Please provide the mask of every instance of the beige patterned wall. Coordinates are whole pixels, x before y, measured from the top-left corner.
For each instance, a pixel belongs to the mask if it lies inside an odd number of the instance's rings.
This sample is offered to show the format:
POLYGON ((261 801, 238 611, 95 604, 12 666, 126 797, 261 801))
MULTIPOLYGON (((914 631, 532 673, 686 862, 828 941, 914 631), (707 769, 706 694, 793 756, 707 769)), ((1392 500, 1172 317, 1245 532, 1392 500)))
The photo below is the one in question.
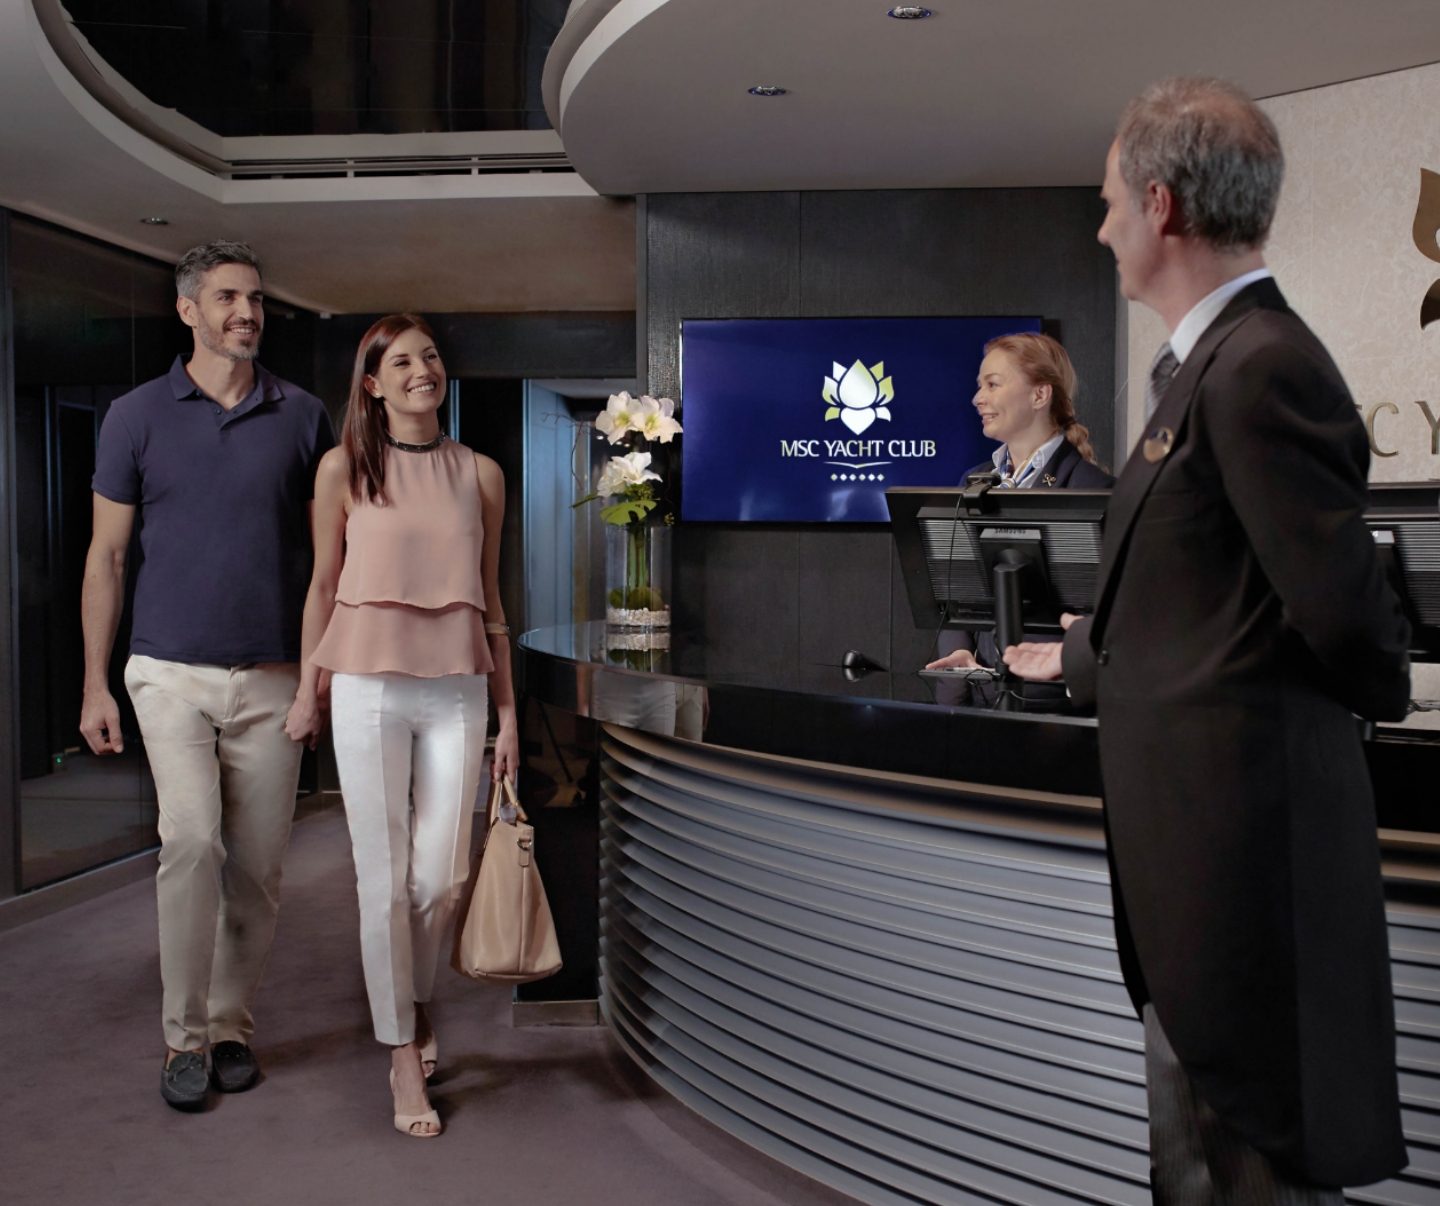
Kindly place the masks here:
MULTIPOLYGON (((1425 293, 1440 276, 1440 264, 1419 252, 1412 235, 1423 168, 1440 173, 1440 64, 1268 99, 1262 103, 1279 127, 1287 159, 1286 181, 1266 258, 1288 300, 1331 350, 1365 417, 1373 418, 1372 481, 1440 480, 1440 448, 1420 401, 1440 421, 1440 321, 1421 330, 1420 311, 1425 293)), ((1141 434, 1144 378, 1152 355, 1167 335, 1162 323, 1143 306, 1128 305, 1128 385, 1118 399, 1131 447, 1141 434)))

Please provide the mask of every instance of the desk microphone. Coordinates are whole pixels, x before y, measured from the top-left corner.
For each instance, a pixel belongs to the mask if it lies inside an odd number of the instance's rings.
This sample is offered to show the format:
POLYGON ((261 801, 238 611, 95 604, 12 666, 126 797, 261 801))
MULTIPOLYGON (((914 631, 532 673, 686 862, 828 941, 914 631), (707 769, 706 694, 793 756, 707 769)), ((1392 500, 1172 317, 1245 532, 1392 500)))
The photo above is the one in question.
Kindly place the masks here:
POLYGON ((842 672, 847 681, 857 681, 869 673, 876 671, 886 672, 888 668, 855 649, 848 649, 843 655, 841 661, 842 672))

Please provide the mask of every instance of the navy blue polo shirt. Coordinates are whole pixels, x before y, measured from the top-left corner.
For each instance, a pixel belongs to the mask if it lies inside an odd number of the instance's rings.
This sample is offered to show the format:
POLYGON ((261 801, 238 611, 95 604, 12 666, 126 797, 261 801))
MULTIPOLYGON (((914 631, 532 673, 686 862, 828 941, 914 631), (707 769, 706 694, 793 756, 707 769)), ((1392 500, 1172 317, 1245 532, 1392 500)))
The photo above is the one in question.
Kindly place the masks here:
POLYGON ((139 556, 130 652, 188 664, 232 665, 299 661, 302 612, 313 560, 308 514, 319 459, 336 443, 326 412, 318 398, 256 366, 256 388, 229 412, 195 386, 179 356, 168 373, 113 401, 100 430, 93 491, 116 503, 138 506, 139 556))

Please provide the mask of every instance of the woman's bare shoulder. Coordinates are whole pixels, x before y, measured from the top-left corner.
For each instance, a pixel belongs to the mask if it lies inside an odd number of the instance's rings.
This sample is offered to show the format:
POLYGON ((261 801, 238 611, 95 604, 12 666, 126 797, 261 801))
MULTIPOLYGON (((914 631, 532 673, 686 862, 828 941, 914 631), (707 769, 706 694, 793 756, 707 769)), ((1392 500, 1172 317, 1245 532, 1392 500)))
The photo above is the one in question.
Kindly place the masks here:
POLYGON ((338 445, 325 452, 317 466, 316 477, 317 488, 324 486, 348 485, 348 460, 344 447, 338 445))
POLYGON ((503 490, 504 480, 504 474, 498 463, 488 456, 477 451, 470 450, 475 459, 477 473, 482 489, 498 488, 503 490))

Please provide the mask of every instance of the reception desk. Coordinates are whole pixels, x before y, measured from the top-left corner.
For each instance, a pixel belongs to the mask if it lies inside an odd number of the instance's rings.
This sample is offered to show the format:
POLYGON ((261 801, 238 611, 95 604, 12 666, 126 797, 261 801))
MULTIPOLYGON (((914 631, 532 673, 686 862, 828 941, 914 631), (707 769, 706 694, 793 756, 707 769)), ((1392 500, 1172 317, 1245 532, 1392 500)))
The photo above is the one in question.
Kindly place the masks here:
MULTIPOLYGON (((523 691, 530 701, 592 721, 600 791, 598 992, 603 1016, 630 1055, 663 1087, 711 1121, 779 1160, 866 1203, 1149 1203, 1142 1030, 1120 979, 1110 912, 1095 719, 1070 712, 1060 690, 974 688, 908 675, 799 664, 746 667, 680 633, 669 651, 613 649, 603 624, 535 630, 521 638, 523 691)), ((1399 1026, 1400 1073, 1412 1167, 1401 1178, 1352 1193, 1354 1201, 1440 1204, 1440 837, 1434 815, 1440 733, 1385 728, 1366 737, 1379 804, 1399 1026)))

